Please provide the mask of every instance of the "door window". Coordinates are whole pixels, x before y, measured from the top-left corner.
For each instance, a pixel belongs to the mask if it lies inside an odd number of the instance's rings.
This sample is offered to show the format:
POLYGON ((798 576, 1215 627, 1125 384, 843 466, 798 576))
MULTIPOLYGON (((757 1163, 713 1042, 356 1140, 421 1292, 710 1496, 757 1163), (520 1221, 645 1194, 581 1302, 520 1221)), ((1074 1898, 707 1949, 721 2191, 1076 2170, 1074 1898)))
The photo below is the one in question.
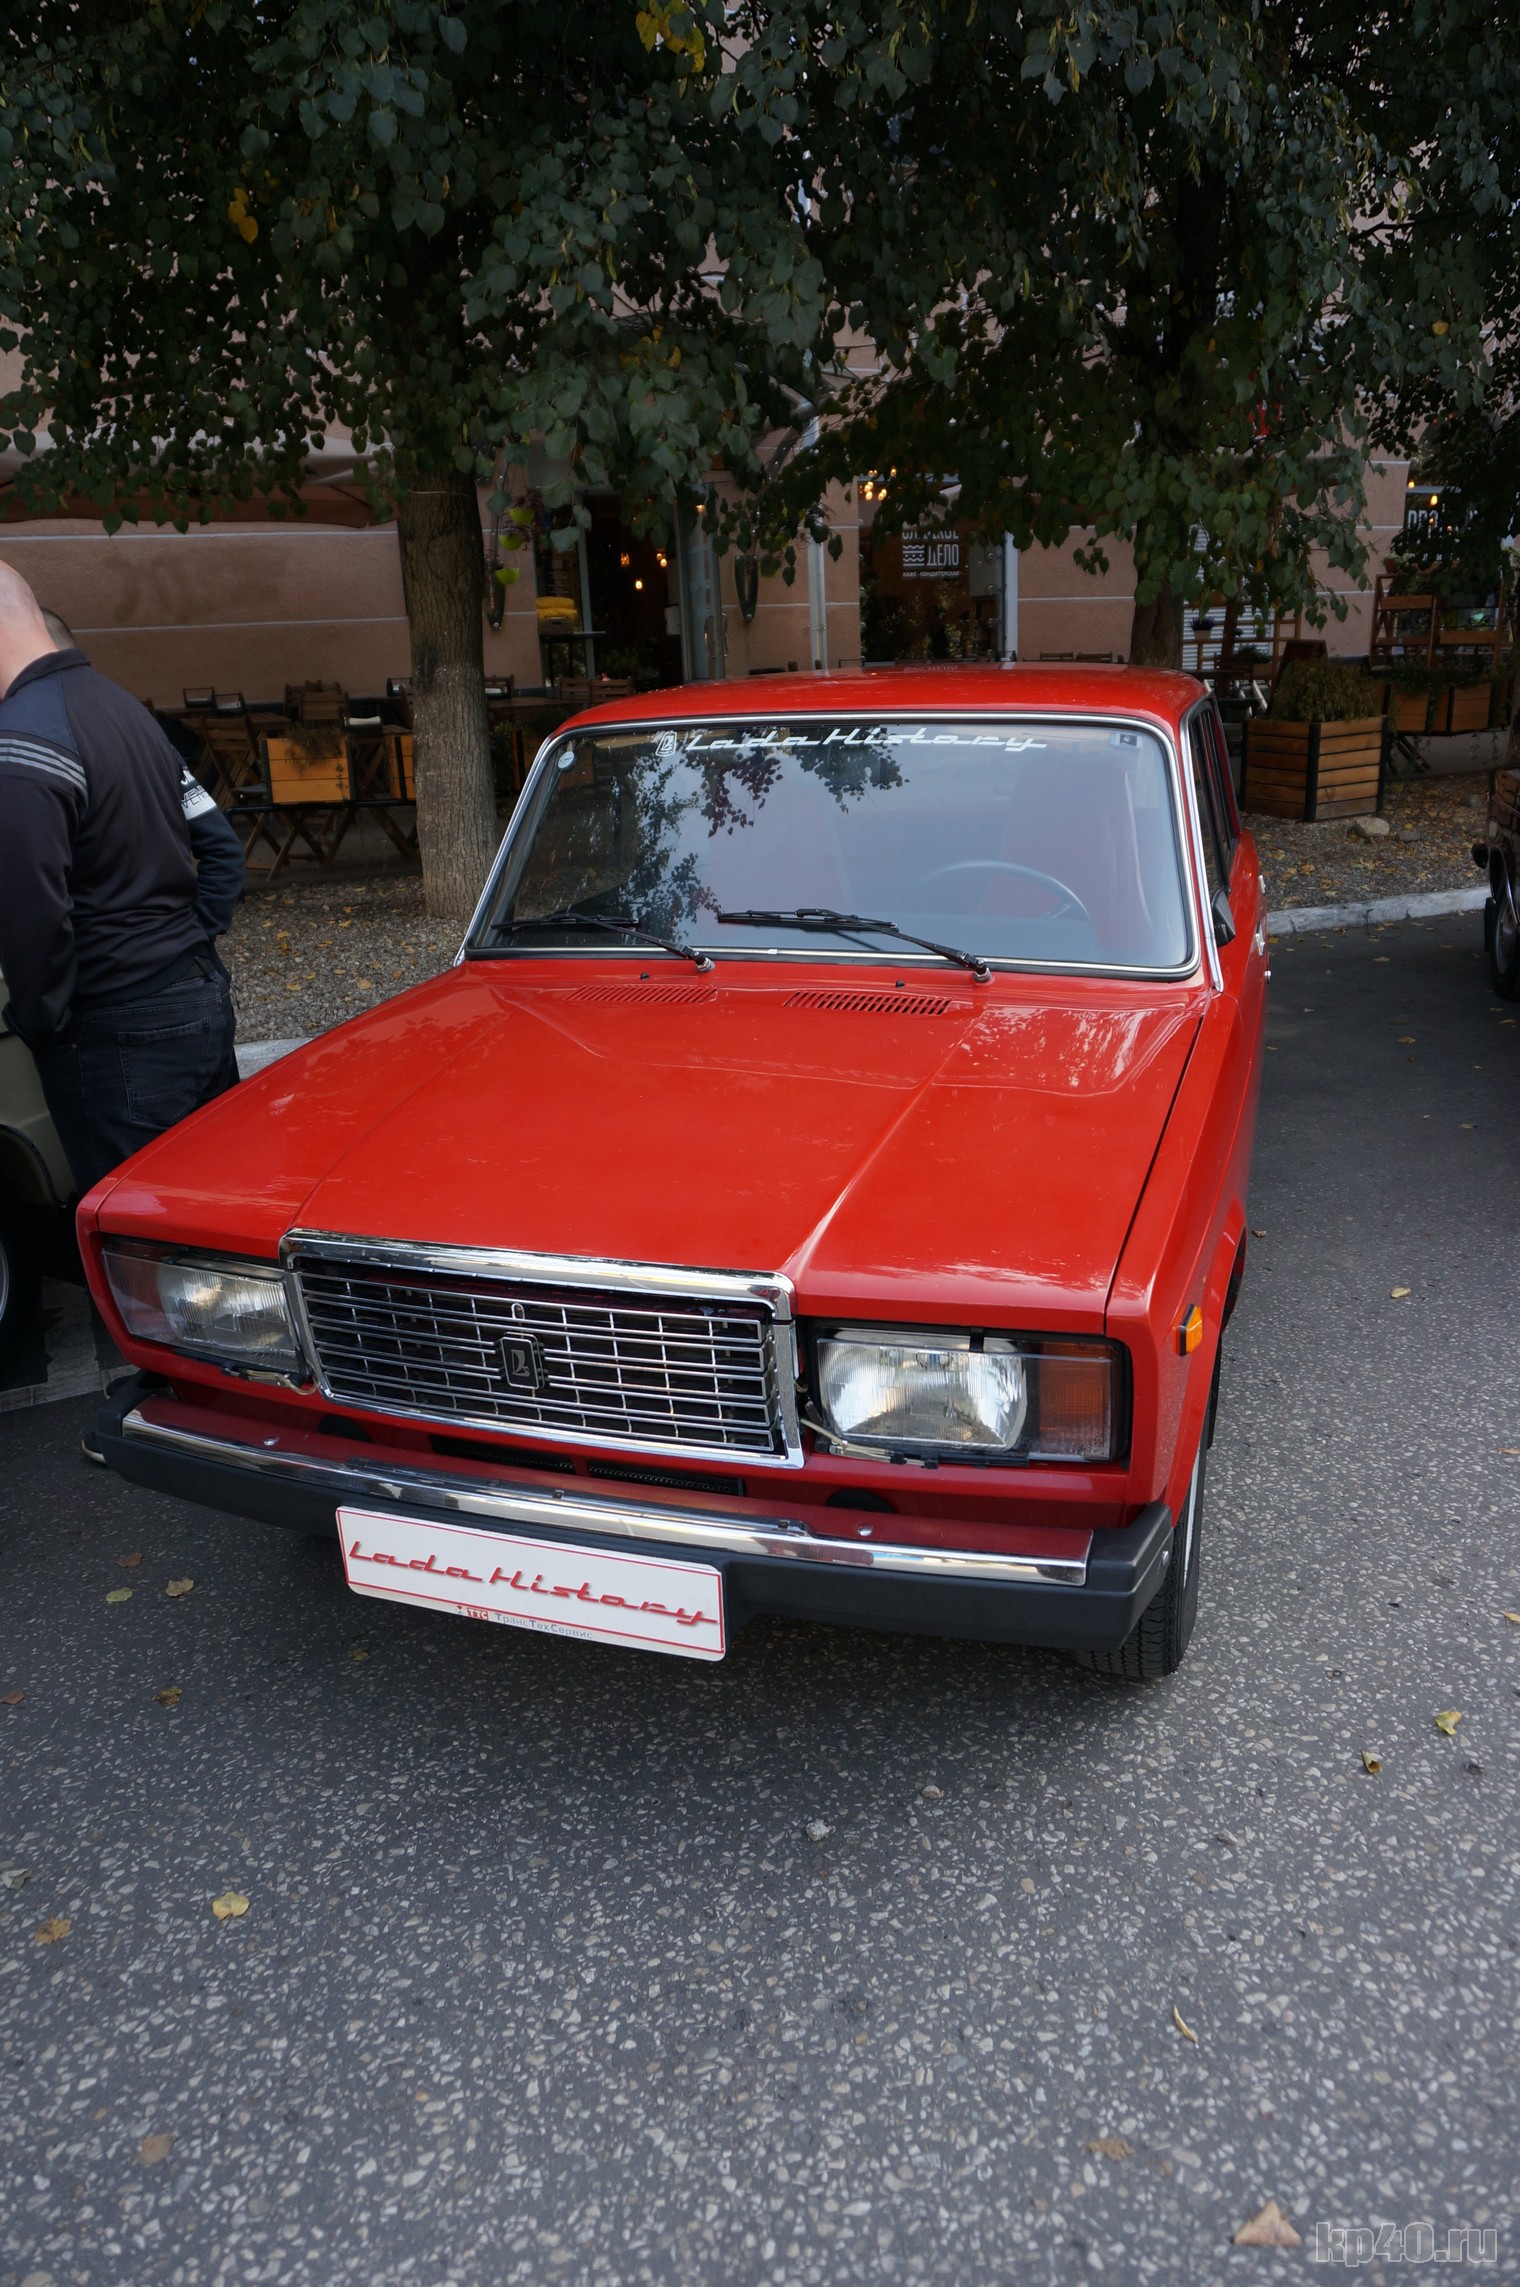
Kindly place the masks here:
POLYGON ((1217 782, 1217 772, 1202 708, 1190 718, 1188 726, 1188 749, 1199 814, 1209 900, 1228 882, 1230 845, 1221 814, 1220 791, 1217 782))

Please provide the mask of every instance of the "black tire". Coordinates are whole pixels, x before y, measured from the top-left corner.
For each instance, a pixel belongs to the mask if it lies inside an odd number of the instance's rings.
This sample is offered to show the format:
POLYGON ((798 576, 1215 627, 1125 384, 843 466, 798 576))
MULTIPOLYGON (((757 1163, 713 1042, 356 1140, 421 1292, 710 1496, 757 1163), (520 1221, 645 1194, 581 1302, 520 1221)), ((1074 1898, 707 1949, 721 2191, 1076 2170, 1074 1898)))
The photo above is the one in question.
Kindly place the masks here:
POLYGON ((1485 931, 1488 943, 1491 983, 1496 994, 1510 1001, 1520 997, 1520 915, 1516 909, 1514 884, 1506 878, 1503 895, 1489 900, 1493 910, 1492 928, 1485 931))
POLYGON ((1201 1438, 1182 1514, 1174 1530, 1171 1561, 1161 1587, 1124 1642, 1113 1651, 1076 1653, 1077 1663, 1097 1673, 1132 1682, 1154 1681, 1173 1675, 1182 1663, 1195 1625, 1198 1601, 1201 1537, 1209 1439, 1206 1432, 1201 1438))
POLYGON ((33 1213, 12 1192, 0 1187, 0 1371, 9 1366, 35 1325, 40 1286, 40 1267, 33 1213))

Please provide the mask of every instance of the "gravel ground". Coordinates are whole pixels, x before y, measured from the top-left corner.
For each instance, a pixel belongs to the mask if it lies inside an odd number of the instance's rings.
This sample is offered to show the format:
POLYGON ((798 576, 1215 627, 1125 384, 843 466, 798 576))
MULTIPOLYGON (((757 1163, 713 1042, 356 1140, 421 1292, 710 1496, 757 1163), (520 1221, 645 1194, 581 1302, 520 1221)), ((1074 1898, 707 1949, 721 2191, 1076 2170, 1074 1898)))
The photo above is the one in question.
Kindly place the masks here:
MULTIPOLYGON (((461 925, 426 916, 420 878, 385 875, 367 879, 250 889, 223 946, 237 998, 239 1038, 248 1041, 315 1035, 447 967, 460 943, 461 925)), ((1411 892, 1472 887, 1480 880, 1470 858, 1470 842, 1483 830, 1487 778, 1481 774, 1395 782, 1388 799, 1389 836, 1368 843, 1345 820, 1311 825, 1258 816, 1249 820, 1258 842, 1274 908, 1320 906, 1411 892)))
POLYGON ((1470 857, 1472 840, 1482 835, 1486 816, 1486 773, 1395 781, 1390 788, 1385 813, 1391 832, 1369 842, 1345 819, 1310 825, 1256 814, 1247 821, 1257 841, 1272 908, 1326 906, 1411 893, 1480 886, 1481 878, 1470 857))
POLYGON ((250 1041, 311 1035, 331 1027, 443 969, 453 958, 463 933, 460 922, 430 919, 425 912, 420 878, 395 876, 249 891, 222 946, 237 1002, 239 1039, 250 1041))

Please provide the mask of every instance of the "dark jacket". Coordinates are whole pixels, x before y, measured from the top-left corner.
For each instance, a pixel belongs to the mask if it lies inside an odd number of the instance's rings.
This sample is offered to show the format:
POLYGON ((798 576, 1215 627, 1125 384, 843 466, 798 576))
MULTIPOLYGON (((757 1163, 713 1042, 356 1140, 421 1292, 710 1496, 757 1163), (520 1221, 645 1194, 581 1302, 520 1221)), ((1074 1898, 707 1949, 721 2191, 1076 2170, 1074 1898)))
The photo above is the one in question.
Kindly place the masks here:
POLYGON ((33 1047, 62 1038, 77 1007, 138 997, 226 931, 242 889, 245 860, 233 827, 186 768, 149 710, 90 666, 81 650, 69 649, 42 655, 16 676, 0 705, 0 963, 9 997, 4 1020, 33 1047))

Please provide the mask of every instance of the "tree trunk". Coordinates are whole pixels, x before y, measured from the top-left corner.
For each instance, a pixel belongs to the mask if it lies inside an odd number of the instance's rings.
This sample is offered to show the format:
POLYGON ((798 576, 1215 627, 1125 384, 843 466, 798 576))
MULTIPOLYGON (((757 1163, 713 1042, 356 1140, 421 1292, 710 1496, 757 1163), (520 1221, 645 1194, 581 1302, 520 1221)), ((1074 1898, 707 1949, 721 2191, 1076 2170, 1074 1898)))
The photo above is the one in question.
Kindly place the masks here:
POLYGON ((398 503, 398 534, 405 603, 410 624, 418 831, 427 911, 441 917, 467 919, 474 907, 499 840, 484 680, 482 623, 483 547, 475 484, 468 476, 421 474, 398 503))
POLYGON ((1168 584, 1156 596, 1144 602, 1136 600, 1133 610, 1130 655, 1130 665, 1180 669, 1183 662, 1184 617, 1182 603, 1168 584))

